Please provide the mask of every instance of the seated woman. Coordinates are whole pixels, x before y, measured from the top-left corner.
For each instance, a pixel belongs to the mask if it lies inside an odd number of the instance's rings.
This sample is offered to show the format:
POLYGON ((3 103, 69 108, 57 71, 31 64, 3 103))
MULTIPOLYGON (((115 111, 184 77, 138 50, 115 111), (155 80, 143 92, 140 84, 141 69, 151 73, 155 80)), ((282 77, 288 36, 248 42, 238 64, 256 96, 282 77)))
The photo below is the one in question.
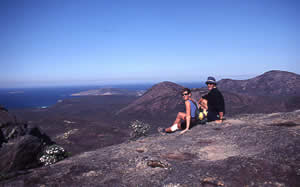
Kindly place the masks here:
POLYGON ((177 131, 178 129, 182 129, 183 131, 179 133, 182 134, 188 131, 190 127, 191 127, 196 124, 197 124, 198 118, 198 108, 196 103, 192 100, 191 95, 191 90, 187 88, 184 88, 182 91, 182 96, 185 102, 186 112, 179 112, 177 115, 176 119, 171 127, 168 128, 163 130, 163 132, 169 133, 177 131))

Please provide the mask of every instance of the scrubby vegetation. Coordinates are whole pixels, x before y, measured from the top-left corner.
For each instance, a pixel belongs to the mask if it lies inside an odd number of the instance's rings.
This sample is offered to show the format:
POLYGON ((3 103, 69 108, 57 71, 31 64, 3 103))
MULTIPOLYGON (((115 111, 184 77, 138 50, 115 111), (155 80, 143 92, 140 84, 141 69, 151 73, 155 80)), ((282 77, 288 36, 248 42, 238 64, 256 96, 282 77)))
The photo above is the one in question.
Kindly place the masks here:
POLYGON ((131 140, 135 140, 143 136, 147 136, 148 133, 150 129, 150 125, 141 121, 137 120, 133 121, 132 121, 129 126, 132 130, 132 133, 131 131, 130 136, 131 140))
POLYGON ((68 155, 64 148, 58 145, 55 144, 47 147, 46 147, 44 151, 42 156, 40 157, 40 161, 43 165, 47 166, 55 163, 61 160, 62 160, 68 156, 68 155))

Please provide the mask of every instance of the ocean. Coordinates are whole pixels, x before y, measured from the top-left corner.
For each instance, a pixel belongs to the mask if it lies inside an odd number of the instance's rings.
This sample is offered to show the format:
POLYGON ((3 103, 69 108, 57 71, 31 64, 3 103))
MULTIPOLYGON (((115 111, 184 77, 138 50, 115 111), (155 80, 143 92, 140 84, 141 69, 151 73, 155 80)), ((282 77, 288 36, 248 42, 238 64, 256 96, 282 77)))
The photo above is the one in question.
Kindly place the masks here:
MULTIPOLYGON (((71 94, 83 91, 102 88, 117 88, 131 90, 146 90, 152 87, 154 84, 124 84, 122 85, 100 86, 76 86, 54 87, 32 88, 0 88, 0 105, 8 109, 38 108, 43 108, 48 107, 55 104, 60 100, 62 100, 73 97, 71 94)), ((180 83, 180 85, 191 88, 203 87, 205 83, 180 83)))

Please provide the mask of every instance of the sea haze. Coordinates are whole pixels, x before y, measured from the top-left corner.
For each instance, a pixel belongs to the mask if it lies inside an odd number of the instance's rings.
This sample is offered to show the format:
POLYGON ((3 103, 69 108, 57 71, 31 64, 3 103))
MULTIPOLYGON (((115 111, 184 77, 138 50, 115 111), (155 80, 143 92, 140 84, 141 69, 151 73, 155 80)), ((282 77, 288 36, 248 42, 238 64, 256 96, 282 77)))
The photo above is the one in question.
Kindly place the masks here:
MULTIPOLYGON (((116 85, 94 86, 88 86, 56 87, 30 88, 4 88, 0 89, 0 105, 1 105, 8 109, 36 108, 52 106, 59 101, 57 100, 61 100, 72 97, 71 94, 79 92, 84 91, 95 89, 106 88, 117 88, 131 90, 146 90, 152 87, 154 84, 125 84, 121 85, 116 85)), ((179 83, 180 85, 191 88, 196 87, 200 87, 204 85, 203 83, 179 83)))

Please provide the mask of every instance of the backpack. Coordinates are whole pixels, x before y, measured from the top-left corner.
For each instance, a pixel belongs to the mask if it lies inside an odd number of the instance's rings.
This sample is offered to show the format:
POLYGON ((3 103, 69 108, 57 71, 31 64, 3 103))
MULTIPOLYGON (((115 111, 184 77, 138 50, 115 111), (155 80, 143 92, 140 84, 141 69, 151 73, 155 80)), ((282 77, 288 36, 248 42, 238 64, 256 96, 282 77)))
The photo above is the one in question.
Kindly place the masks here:
POLYGON ((207 114, 208 114, 207 110, 197 107, 199 106, 192 100, 191 100, 196 107, 195 114, 196 117, 199 122, 197 123, 204 124, 205 124, 207 120, 207 114))
POLYGON ((196 106, 195 115, 198 121, 198 124, 205 124, 207 121, 207 115, 208 113, 206 109, 199 108, 197 104, 192 100, 191 100, 194 104, 196 106))
POLYGON ((207 118, 207 114, 208 114, 207 110, 200 108, 199 114, 198 117, 199 120, 203 120, 203 119, 207 118))

